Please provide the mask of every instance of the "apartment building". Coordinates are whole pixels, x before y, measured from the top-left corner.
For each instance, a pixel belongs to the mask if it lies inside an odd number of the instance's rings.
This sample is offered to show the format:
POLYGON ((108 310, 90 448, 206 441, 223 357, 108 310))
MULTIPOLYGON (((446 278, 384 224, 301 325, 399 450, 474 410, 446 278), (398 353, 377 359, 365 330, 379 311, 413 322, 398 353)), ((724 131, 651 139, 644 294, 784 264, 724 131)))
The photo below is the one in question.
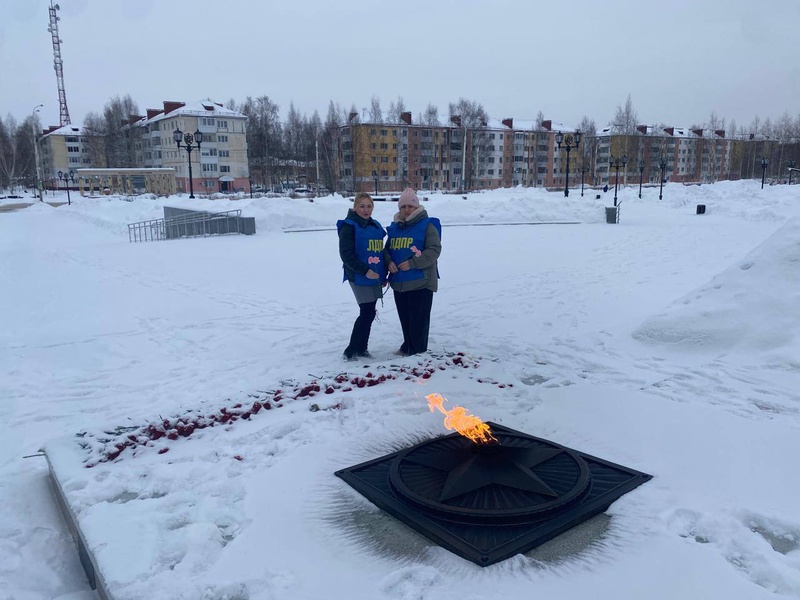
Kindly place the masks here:
POLYGON ((196 193, 226 192, 249 189, 249 173, 246 136, 246 116, 209 100, 192 103, 165 101, 161 109, 148 109, 145 116, 131 116, 126 127, 134 148, 137 166, 148 168, 174 168, 178 193, 190 190, 189 180, 191 171, 192 187, 196 193), (201 134, 200 147, 189 153, 183 147, 179 148, 173 138, 174 132, 179 130, 184 134, 192 134, 197 142, 196 131, 201 134))
POLYGON ((348 125, 339 129, 338 158, 339 173, 337 185, 341 190, 366 191, 373 193, 395 192, 409 186, 424 190, 455 189, 461 176, 461 132, 449 127, 412 125, 410 113, 402 113, 400 124, 372 123, 360 123, 356 113, 351 113, 348 125))
POLYGON ((52 189, 60 185, 57 172, 67 173, 71 171, 75 172, 80 168, 102 168, 106 166, 103 136, 90 131, 83 127, 71 125, 60 126, 53 126, 43 131, 38 141, 42 175, 42 180, 45 186, 52 189))
POLYGON ((405 112, 398 124, 359 122, 357 113, 351 113, 349 124, 339 129, 338 190, 377 193, 397 192, 407 186, 422 190, 462 191, 518 186, 561 189, 568 183, 573 188, 585 185, 601 187, 607 184, 658 184, 661 180, 687 183, 701 183, 761 176, 762 156, 768 159, 767 177, 782 178, 791 161, 800 162, 800 142, 782 142, 752 135, 744 139, 734 139, 721 130, 639 125, 633 134, 611 124, 591 137, 583 135, 580 144, 575 145, 577 128, 548 120, 537 122, 511 119, 489 120, 476 127, 464 127, 459 117, 453 117, 448 125, 416 125, 411 122, 411 113, 405 112), (563 134, 562 146, 557 143, 558 133, 563 134))
MULTIPOLYGON (((574 133, 575 129, 560 126, 557 130, 549 120, 537 125, 534 121, 518 122, 516 128, 512 119, 490 120, 475 127, 463 127, 460 117, 453 117, 449 125, 416 125, 411 122, 411 112, 401 114, 401 122, 397 124, 359 122, 357 113, 351 113, 349 125, 340 128, 338 165, 339 169, 338 188, 344 190, 377 193, 394 192, 409 186, 422 190, 439 190, 448 191, 489 189, 522 185, 551 187, 564 184, 566 165, 566 152, 555 144, 556 132, 574 133)), ((573 152, 569 159, 574 170, 578 168, 577 152, 573 152)))
POLYGON ((614 165, 625 158, 626 162, 619 170, 619 181, 623 184, 641 181, 645 184, 656 184, 663 177, 665 181, 692 183, 709 183, 720 180, 737 179, 741 177, 743 142, 726 137, 725 130, 710 130, 675 127, 660 127, 639 125, 634 133, 626 133, 613 126, 606 127, 599 132, 594 140, 594 164, 593 173, 600 185, 615 181, 618 172, 614 165))

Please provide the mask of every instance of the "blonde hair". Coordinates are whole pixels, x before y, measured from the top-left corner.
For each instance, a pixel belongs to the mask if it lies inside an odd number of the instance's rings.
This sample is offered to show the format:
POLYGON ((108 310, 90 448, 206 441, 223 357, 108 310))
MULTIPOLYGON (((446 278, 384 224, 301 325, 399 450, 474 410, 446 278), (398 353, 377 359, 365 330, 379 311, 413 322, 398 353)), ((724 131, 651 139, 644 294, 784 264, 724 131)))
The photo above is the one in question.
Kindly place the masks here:
POLYGON ((367 198, 374 209, 374 202, 372 198, 368 193, 364 192, 360 192, 356 194, 353 204, 353 209, 356 209, 360 201, 367 198))

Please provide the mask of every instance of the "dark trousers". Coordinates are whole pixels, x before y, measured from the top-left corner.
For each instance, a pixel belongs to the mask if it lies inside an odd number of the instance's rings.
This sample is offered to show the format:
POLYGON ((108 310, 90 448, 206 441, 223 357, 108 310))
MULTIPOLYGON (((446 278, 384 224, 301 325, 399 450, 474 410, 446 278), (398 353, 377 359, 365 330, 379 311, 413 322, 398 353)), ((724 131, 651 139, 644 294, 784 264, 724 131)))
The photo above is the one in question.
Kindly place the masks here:
POLYGON ((421 289, 412 291, 402 292, 394 291, 394 297, 398 315, 401 325, 404 340, 400 350, 409 355, 426 352, 428 347, 428 342, 430 322, 430 315, 432 307, 433 291, 429 289, 421 289))
POLYGON ((349 345, 345 350, 345 355, 349 358, 355 356, 364 355, 367 351, 371 327, 376 315, 376 307, 377 299, 375 301, 359 304, 360 313, 353 326, 349 345))

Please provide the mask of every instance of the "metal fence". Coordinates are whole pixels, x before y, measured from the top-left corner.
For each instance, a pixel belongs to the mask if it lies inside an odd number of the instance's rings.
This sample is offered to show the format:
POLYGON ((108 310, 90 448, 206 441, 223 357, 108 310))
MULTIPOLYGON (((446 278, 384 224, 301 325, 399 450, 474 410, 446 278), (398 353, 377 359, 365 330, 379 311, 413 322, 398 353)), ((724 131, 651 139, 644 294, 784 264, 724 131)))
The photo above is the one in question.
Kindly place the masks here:
POLYGON ((133 223, 128 225, 130 242, 156 241, 186 237, 196 237, 214 235, 252 233, 244 230, 240 209, 216 213, 212 213, 204 211, 196 211, 176 216, 133 223))

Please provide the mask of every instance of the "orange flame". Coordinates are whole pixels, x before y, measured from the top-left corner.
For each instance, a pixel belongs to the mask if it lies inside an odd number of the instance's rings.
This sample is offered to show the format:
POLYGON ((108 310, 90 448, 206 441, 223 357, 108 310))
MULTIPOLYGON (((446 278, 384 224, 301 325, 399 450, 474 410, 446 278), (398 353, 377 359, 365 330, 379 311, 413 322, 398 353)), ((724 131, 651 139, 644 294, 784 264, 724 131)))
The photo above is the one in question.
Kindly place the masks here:
POLYGON ((448 430, 454 430, 466 437, 476 444, 484 444, 497 443, 497 439, 492 436, 489 426, 478 417, 470 413, 466 408, 457 406, 447 411, 443 406, 445 398, 437 393, 426 395, 429 408, 432 413, 436 408, 445 415, 444 424, 448 430))

